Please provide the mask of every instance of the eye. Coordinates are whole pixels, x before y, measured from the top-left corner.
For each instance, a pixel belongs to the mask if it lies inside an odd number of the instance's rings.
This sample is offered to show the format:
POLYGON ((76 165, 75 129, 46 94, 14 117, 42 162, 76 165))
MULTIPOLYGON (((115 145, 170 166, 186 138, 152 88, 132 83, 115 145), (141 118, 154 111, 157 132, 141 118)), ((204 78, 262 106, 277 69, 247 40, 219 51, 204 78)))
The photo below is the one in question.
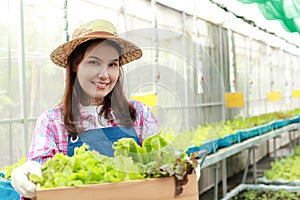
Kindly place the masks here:
POLYGON ((91 60, 87 62, 90 64, 93 65, 99 65, 99 62, 95 60, 91 60))
POLYGON ((111 67, 118 67, 119 66, 119 62, 117 61, 115 62, 113 62, 108 65, 111 67))

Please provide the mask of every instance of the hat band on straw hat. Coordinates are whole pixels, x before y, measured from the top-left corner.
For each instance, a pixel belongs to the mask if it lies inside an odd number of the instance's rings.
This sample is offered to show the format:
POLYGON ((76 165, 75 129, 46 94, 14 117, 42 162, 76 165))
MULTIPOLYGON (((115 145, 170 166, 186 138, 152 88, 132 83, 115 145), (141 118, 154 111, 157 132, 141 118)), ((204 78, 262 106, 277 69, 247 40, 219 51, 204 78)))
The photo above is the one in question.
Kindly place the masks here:
POLYGON ((97 32, 93 32, 85 35, 86 36, 100 36, 98 35, 103 36, 116 36, 116 35, 109 32, 101 31, 95 31, 97 32))

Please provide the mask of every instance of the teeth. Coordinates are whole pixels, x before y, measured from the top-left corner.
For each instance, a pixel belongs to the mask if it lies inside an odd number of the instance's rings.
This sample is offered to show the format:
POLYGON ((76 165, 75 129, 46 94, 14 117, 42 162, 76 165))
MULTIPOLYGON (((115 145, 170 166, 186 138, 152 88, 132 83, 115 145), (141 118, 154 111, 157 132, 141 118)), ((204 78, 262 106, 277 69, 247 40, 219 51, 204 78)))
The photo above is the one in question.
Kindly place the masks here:
POLYGON ((107 83, 102 83, 94 81, 91 82, 98 87, 105 87, 109 84, 107 83))
POLYGON ((98 83, 96 84, 99 86, 106 86, 108 84, 98 83))
POLYGON ((103 87, 107 86, 108 84, 109 83, 105 83, 93 82, 96 86, 103 87))

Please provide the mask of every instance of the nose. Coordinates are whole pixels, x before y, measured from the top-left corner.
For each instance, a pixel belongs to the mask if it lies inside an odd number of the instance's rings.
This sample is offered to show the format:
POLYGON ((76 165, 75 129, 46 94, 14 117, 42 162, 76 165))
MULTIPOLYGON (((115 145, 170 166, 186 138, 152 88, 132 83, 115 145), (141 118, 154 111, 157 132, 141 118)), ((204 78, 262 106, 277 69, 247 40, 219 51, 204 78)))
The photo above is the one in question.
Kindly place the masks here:
POLYGON ((97 74, 97 77, 101 78, 105 78, 109 77, 109 72, 108 74, 107 66, 101 66, 101 68, 100 66, 97 74))

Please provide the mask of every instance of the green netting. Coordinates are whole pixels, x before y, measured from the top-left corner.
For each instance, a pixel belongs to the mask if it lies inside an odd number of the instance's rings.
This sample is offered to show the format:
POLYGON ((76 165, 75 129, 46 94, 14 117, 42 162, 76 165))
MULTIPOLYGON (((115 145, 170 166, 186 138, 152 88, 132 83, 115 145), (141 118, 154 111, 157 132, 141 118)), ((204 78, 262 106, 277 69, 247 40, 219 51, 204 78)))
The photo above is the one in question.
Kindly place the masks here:
POLYGON ((270 20, 277 19, 285 19, 286 17, 285 12, 283 6, 283 0, 280 0, 276 1, 268 1, 264 3, 261 3, 257 4, 259 9, 266 19, 270 20))
POLYGON ((255 3, 264 3, 270 0, 238 0, 241 2, 246 4, 255 3))
POLYGON ((299 32, 300 34, 300 0, 237 0, 239 1, 246 4, 255 3, 257 3, 257 5, 264 17, 269 20, 279 20, 282 25, 285 29, 286 31, 291 32, 299 32))
POLYGON ((285 14, 287 18, 299 18, 300 16, 300 1, 298 0, 285 0, 283 5, 284 7, 285 14))
POLYGON ((300 28, 299 25, 296 24, 294 20, 295 19, 286 19, 284 20, 279 20, 279 21, 286 31, 291 32, 300 32, 300 28))

